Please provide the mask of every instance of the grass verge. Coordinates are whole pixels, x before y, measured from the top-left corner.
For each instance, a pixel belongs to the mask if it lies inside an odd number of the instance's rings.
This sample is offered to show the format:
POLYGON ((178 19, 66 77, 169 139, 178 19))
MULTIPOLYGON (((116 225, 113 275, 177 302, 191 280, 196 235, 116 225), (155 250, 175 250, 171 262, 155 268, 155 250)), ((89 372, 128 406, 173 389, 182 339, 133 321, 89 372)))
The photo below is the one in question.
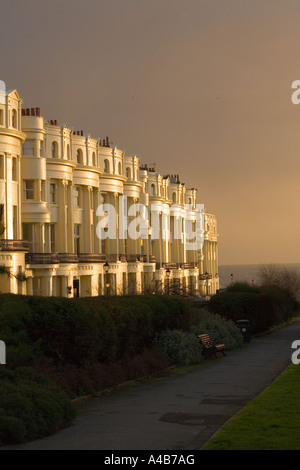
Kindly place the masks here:
POLYGON ((291 364, 270 386, 257 397, 246 405, 242 410, 225 424, 205 446, 201 450, 300 450, 300 365, 291 364))

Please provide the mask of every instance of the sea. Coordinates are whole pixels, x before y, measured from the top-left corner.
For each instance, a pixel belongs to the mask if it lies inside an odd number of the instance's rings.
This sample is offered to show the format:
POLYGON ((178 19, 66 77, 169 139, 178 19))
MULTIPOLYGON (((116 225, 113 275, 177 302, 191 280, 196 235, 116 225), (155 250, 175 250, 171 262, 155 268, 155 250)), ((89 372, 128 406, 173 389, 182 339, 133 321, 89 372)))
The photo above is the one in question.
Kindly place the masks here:
MULTIPOLYGON (((259 285, 261 281, 260 276, 260 271, 261 265, 256 265, 219 265, 219 273, 220 289, 224 289, 233 283, 237 282, 244 281, 248 282, 253 285, 259 285), (233 275, 231 282, 231 274, 233 275)), ((290 263, 284 264, 277 264, 273 263, 277 266, 282 267, 293 270, 300 274, 300 263, 296 263, 294 264, 290 263)), ((268 266, 267 264, 264 266, 268 266)))

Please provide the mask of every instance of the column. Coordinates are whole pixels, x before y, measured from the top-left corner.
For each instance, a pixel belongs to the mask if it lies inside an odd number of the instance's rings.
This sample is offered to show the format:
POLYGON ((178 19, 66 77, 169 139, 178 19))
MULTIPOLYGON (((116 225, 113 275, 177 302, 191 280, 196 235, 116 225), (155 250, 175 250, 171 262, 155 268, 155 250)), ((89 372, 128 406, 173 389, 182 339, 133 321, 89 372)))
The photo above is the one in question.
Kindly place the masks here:
POLYGON ((58 230, 59 236, 57 241, 58 243, 58 248, 60 253, 67 253, 67 241, 66 218, 66 192, 67 182, 63 180, 58 183, 58 198, 59 210, 58 230))
MULTIPOLYGON (((73 199, 73 187, 71 182, 69 182, 69 183, 66 188, 67 188, 67 215, 68 213, 67 220, 67 242, 68 252, 70 253, 74 253, 74 220, 73 199)), ((59 231, 59 237, 57 238, 60 238, 60 233, 59 231)))

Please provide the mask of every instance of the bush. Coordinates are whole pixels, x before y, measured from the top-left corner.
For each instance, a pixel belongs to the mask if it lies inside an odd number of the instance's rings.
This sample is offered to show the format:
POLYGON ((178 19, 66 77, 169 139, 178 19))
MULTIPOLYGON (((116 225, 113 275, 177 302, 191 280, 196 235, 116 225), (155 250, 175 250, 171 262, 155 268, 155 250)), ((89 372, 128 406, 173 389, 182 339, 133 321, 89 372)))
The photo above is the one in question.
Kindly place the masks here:
POLYGON ((243 338, 239 328, 230 320, 226 320, 226 319, 217 314, 212 314, 206 311, 203 311, 199 323, 192 328, 192 331, 195 335, 208 334, 212 340, 215 344, 220 343, 224 343, 227 350, 231 350, 241 346, 243 342, 243 338))
POLYGON ((179 330, 165 330, 155 337, 154 344, 161 349, 168 357, 171 365, 176 365, 185 366, 198 363, 202 360, 201 349, 197 337, 193 334, 179 330))
POLYGON ((246 283, 236 283, 224 292, 214 295, 211 299, 208 305, 209 312, 216 313, 222 316, 233 321, 246 318, 250 321, 251 329, 254 334, 266 331, 273 325, 286 321, 293 315, 297 307, 297 301, 287 289, 278 285, 265 285, 258 287, 254 287, 246 283))
POLYGON ((53 433, 65 427, 71 423, 75 416, 75 410, 66 394, 58 388, 48 379, 37 373, 33 369, 27 368, 19 368, 14 371, 4 370, 0 370, 0 378, 1 382, 0 395, 0 443, 5 444, 17 443, 42 437, 53 433))

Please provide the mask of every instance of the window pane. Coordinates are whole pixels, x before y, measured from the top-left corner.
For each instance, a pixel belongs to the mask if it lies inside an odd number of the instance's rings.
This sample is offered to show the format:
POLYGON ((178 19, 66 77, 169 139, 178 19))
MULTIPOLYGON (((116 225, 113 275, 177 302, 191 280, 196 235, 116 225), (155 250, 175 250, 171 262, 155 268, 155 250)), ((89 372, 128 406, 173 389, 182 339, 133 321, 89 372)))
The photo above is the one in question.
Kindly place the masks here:
POLYGON ((32 140, 26 140, 23 145, 23 155, 33 156, 34 154, 34 141, 32 140))
POLYGON ((13 181, 17 181, 17 160, 14 156, 12 159, 12 179, 13 181))
POLYGON ((24 197, 26 200, 30 199, 34 199, 34 180, 24 180, 24 197))

